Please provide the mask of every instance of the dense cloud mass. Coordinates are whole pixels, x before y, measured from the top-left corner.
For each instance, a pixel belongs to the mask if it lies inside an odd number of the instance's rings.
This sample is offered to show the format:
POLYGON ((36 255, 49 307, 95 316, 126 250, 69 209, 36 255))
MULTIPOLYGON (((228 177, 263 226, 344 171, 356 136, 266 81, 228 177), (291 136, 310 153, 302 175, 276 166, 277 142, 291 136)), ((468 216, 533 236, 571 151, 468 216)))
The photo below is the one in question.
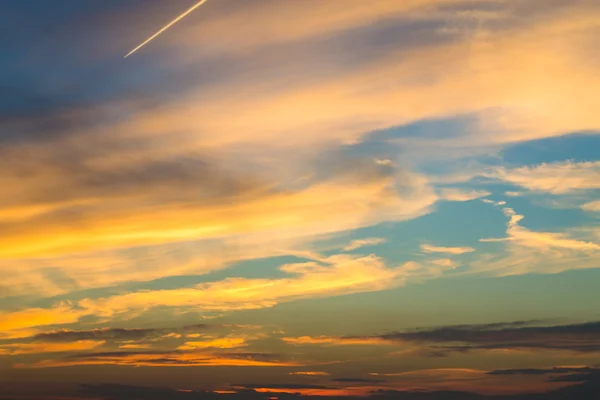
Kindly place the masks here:
POLYGON ((418 330, 392 333, 379 336, 385 340, 396 340, 402 342, 408 342, 432 344, 434 350, 442 352, 464 352, 480 350, 501 349, 532 349, 565 350, 579 352, 600 352, 600 322, 592 322, 580 324, 545 326, 526 326, 536 321, 517 321, 519 322, 475 325, 462 325, 443 327, 426 330, 418 330))

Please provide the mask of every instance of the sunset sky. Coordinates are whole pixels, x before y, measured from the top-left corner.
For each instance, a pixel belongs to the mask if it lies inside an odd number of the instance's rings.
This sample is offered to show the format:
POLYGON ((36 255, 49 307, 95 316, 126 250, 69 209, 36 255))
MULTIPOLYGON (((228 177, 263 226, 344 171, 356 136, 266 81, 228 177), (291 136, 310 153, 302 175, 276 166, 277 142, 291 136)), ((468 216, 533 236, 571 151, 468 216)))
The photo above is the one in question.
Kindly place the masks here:
POLYGON ((288 393, 328 396, 367 396, 396 391, 453 391, 503 395, 555 391, 600 380, 600 1, 583 0, 208 0, 177 21, 197 0, 0 0, 0 399, 83 399, 126 398, 127 394, 108 393, 134 387, 171 393, 237 392, 266 397, 288 393), (126 57, 169 22, 173 25, 126 57))

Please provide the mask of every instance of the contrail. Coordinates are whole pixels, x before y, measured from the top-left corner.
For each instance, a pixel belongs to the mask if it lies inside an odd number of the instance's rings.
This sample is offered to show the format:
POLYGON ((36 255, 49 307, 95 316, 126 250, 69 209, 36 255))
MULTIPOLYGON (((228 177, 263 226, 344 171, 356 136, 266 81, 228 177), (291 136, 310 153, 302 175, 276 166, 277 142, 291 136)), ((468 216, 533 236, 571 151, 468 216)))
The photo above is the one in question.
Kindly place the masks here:
POLYGON ((208 0, 200 0, 200 1, 175 19, 162 28, 152 36, 131 51, 123 58, 126 58, 135 52, 154 39, 173 25, 193 11, 200 6, 208 0))

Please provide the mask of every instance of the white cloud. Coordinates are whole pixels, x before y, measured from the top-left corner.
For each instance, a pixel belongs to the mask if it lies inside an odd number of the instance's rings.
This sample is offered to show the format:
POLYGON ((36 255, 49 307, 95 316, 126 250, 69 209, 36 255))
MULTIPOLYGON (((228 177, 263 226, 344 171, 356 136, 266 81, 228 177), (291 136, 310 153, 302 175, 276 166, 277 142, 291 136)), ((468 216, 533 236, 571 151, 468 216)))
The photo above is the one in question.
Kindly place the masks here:
POLYGON ((523 193, 522 192, 514 191, 507 191, 504 193, 506 196, 513 197, 518 197, 523 195, 523 193))
POLYGON ((582 209, 586 211, 599 212, 600 212, 600 200, 596 200, 598 201, 594 201, 586 203, 581 206, 582 209))
POLYGON ((345 251, 349 251, 356 250, 356 249, 368 246, 372 246, 386 242, 386 239, 380 238, 367 238, 363 239, 359 239, 353 240, 347 245, 342 249, 345 251))
POLYGON ((511 169, 500 167, 495 169, 491 172, 484 174, 488 177, 498 179, 517 186, 536 192, 544 192, 554 194, 564 194, 582 190, 595 189, 600 189, 600 161, 590 162, 577 162, 568 161, 557 163, 545 163, 535 166, 527 166, 511 169))
POLYGON ((473 190, 466 190, 453 188, 440 189, 440 197, 445 200, 458 202, 469 201, 484 197, 491 195, 491 193, 487 191, 473 190))
POLYGON ((459 264, 452 260, 447 258, 442 258, 444 259, 437 259, 430 261, 433 264, 441 267, 448 268, 456 268, 459 264))
POLYGON ((583 239, 561 232, 555 232, 533 231, 522 226, 518 223, 525 217, 515 212, 512 208, 506 207, 502 210, 509 219, 506 232, 507 236, 503 238, 493 238, 481 239, 481 242, 506 242, 506 252, 484 253, 472 263, 470 273, 491 273, 496 276, 524 274, 533 272, 542 273, 556 273, 576 269, 597 268, 600 245, 594 241, 594 230, 579 228, 570 231, 587 237, 583 239))
POLYGON ((476 250, 471 247, 451 247, 437 246, 426 244, 421 244, 421 251, 428 253, 443 253, 459 255, 461 254, 473 252, 476 250))
POLYGON ((543 251, 555 248, 583 251, 596 251, 600 250, 600 245, 592 242, 577 240, 569 237, 563 233, 532 231, 518 224, 525 216, 516 213, 512 208, 507 207, 502 210, 509 219, 506 232, 508 237, 502 238, 496 238, 480 239, 481 242, 493 242, 508 241, 517 245, 543 251))

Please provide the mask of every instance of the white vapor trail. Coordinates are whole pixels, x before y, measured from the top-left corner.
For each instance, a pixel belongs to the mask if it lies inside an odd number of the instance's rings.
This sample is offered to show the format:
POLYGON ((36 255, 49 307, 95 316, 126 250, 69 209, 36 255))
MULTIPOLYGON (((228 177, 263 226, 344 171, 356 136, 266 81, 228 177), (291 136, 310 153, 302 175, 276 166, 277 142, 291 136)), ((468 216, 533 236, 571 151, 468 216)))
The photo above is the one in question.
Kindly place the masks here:
POLYGON ((200 6, 208 0, 200 0, 200 1, 166 25, 153 35, 145 41, 135 48, 128 53, 124 58, 128 57, 137 51, 145 45, 154 39, 173 25, 193 11, 200 6))

